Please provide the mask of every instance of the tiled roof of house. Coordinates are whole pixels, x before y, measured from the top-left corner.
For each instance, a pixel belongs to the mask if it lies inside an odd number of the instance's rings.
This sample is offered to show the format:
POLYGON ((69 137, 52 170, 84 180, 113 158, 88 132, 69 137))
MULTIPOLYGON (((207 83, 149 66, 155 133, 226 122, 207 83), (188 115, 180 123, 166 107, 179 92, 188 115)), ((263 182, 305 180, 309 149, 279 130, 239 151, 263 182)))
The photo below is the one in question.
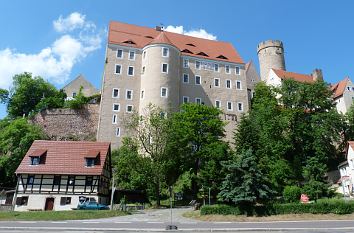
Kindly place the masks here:
POLYGON ((157 40, 159 36, 164 37, 164 41, 168 40, 185 55, 214 60, 237 63, 244 63, 242 59, 231 43, 219 41, 209 40, 166 31, 164 31, 162 36, 160 31, 158 31, 152 28, 134 25, 113 21, 111 21, 109 27, 108 43, 129 46, 129 47, 142 48, 149 44, 155 39, 157 40))
POLYGON ((331 87, 331 91, 332 90, 334 95, 332 96, 335 98, 337 98, 343 95, 344 92, 349 80, 349 77, 346 77, 346 78, 335 84, 334 83, 331 87))
POLYGON ((90 175, 101 175, 106 158, 106 157, 110 151, 110 143, 106 142, 68 141, 55 141, 36 140, 33 143, 20 164, 16 171, 16 174, 62 174, 77 175, 81 174, 90 175), (34 165, 30 165, 30 156, 36 155, 38 151, 43 151, 46 150, 46 151, 44 164, 34 165), (99 151, 99 162, 92 167, 86 167, 85 158, 90 157, 91 158, 93 154, 98 154, 99 151))
POLYGON ((278 69, 272 69, 279 78, 284 79, 292 79, 299 82, 309 83, 313 83, 314 81, 312 76, 310 75, 301 74, 292 72, 290 72, 278 69))
POLYGON ((164 31, 161 31, 156 38, 155 38, 150 42, 148 43, 151 44, 164 44, 173 45, 173 44, 169 39, 165 33, 164 31))

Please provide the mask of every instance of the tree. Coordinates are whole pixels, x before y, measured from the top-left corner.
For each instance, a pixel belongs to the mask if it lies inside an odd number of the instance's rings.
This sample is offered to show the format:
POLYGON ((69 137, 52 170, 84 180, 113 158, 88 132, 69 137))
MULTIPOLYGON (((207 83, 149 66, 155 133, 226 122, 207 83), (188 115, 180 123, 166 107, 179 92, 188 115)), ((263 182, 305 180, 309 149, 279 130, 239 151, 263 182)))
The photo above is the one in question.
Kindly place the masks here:
POLYGON ((8 98, 9 92, 7 90, 3 89, 0 88, 0 103, 5 104, 8 102, 8 98))
POLYGON ((29 124, 26 119, 17 119, 12 121, 6 118, 0 121, 0 169, 1 173, 0 180, 0 186, 10 187, 14 187, 16 183, 15 171, 33 142, 34 140, 43 139, 45 138, 45 136, 39 127, 29 124))
POLYGON ((171 120, 171 130, 168 148, 169 154, 175 158, 174 161, 177 161, 175 166, 179 168, 179 175, 187 172, 191 173, 192 194, 195 199, 199 189, 203 184, 207 187, 212 187, 215 189, 216 184, 212 184, 218 181, 221 174, 220 169, 220 161, 227 160, 228 146, 221 140, 224 135, 224 123, 220 118, 221 111, 217 108, 196 104, 183 104, 181 107, 181 111, 174 114, 171 120))
POLYGON ((233 159, 226 163, 224 165, 228 172, 221 186, 221 190, 219 194, 220 200, 238 205, 242 208, 248 209, 253 206, 257 203, 266 201, 271 199, 271 198, 274 193, 268 184, 268 182, 261 169, 259 169, 257 157, 253 153, 251 149, 249 149, 233 159))
POLYGON ((7 109, 9 116, 13 118, 20 117, 24 115, 28 116, 31 112, 43 107, 44 106, 48 108, 61 107, 60 105, 64 103, 63 101, 65 97, 62 93, 58 93, 55 87, 49 83, 39 76, 33 77, 31 73, 24 72, 26 73, 15 75, 13 78, 13 86, 10 91, 7 98, 5 98, 7 105, 7 109))

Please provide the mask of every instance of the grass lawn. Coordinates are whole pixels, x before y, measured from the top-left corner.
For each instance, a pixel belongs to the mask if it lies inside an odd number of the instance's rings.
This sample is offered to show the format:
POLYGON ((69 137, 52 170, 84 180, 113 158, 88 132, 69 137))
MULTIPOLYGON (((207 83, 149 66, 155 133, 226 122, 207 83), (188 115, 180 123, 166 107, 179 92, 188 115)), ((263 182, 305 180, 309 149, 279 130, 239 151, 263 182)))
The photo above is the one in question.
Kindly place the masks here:
POLYGON ((204 221, 219 221, 223 222, 223 221, 246 222, 255 222, 278 221, 294 221, 299 220, 297 221, 304 220, 354 220, 354 214, 336 215, 338 214, 292 214, 276 215, 260 217, 248 217, 244 215, 200 215, 200 211, 190 211, 183 214, 184 217, 191 218, 204 221))
POLYGON ((127 215, 128 213, 120 211, 102 210, 75 210, 71 211, 42 211, 24 212, 8 211, 0 212, 0 221, 11 220, 19 220, 44 221, 49 220, 53 221, 60 220, 69 220, 90 219, 107 218, 111 217, 127 215))

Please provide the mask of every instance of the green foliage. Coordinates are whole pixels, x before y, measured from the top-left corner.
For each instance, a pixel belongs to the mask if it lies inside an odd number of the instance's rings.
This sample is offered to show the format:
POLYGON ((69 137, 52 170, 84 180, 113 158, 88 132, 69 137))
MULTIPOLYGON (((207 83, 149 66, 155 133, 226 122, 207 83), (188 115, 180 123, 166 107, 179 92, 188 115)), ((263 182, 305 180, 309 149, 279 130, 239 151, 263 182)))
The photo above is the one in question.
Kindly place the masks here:
POLYGON ((244 214, 261 216, 270 215, 293 214, 302 214, 306 213, 315 214, 349 214, 354 213, 354 201, 334 200, 328 199, 326 200, 319 200, 318 202, 305 204, 299 203, 277 204, 260 206, 256 206, 251 210, 246 212, 242 210, 237 206, 221 205, 203 206, 201 209, 201 215, 210 215, 214 214, 223 215, 242 215, 244 214))
POLYGON ((272 197, 273 191, 268 187, 268 182, 262 172, 258 167, 257 163, 257 159, 252 152, 252 150, 248 150, 229 162, 224 164, 228 172, 221 186, 221 190, 219 194, 220 200, 226 202, 231 203, 242 206, 251 206, 259 202, 267 201, 272 197))
POLYGON ((299 202, 300 200, 301 192, 301 188, 297 186, 286 186, 283 191, 283 197, 286 202, 291 202, 289 203, 295 202, 299 202))
POLYGON ((0 169, 1 173, 0 178, 0 186, 10 187, 14 187, 16 184, 15 170, 16 170, 33 141, 39 139, 44 139, 45 137, 43 133, 40 128, 35 126, 28 123, 26 119, 17 119, 12 121, 6 118, 0 121, 0 169))
POLYGON ((39 76, 33 77, 31 73, 25 73, 16 75, 13 78, 13 86, 11 89, 7 99, 7 109, 9 116, 13 118, 20 117, 24 115, 28 116, 32 111, 37 111, 42 109, 45 107, 47 108, 62 107, 63 101, 65 97, 63 94, 58 92, 54 86, 49 83, 39 76))
POLYGON ((5 104, 9 101, 8 100, 9 92, 7 90, 3 89, 0 88, 0 103, 5 104))
POLYGON ((74 99, 66 101, 65 104, 66 107, 73 109, 81 109, 92 99, 89 97, 84 96, 82 92, 83 88, 81 85, 79 92, 74 98, 74 99))

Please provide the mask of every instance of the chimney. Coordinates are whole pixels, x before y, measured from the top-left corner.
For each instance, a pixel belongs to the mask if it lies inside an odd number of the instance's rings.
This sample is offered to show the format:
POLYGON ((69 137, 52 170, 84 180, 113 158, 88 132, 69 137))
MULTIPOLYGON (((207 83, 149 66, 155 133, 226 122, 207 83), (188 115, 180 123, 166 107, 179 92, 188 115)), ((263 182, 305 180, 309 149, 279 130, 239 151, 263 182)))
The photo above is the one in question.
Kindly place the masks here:
POLYGON ((155 30, 156 28, 156 31, 163 31, 163 27, 159 26, 156 26, 155 30))
POLYGON ((315 81, 319 80, 323 81, 323 77, 322 70, 320 69, 315 69, 312 73, 311 75, 313 79, 313 81, 315 81))

